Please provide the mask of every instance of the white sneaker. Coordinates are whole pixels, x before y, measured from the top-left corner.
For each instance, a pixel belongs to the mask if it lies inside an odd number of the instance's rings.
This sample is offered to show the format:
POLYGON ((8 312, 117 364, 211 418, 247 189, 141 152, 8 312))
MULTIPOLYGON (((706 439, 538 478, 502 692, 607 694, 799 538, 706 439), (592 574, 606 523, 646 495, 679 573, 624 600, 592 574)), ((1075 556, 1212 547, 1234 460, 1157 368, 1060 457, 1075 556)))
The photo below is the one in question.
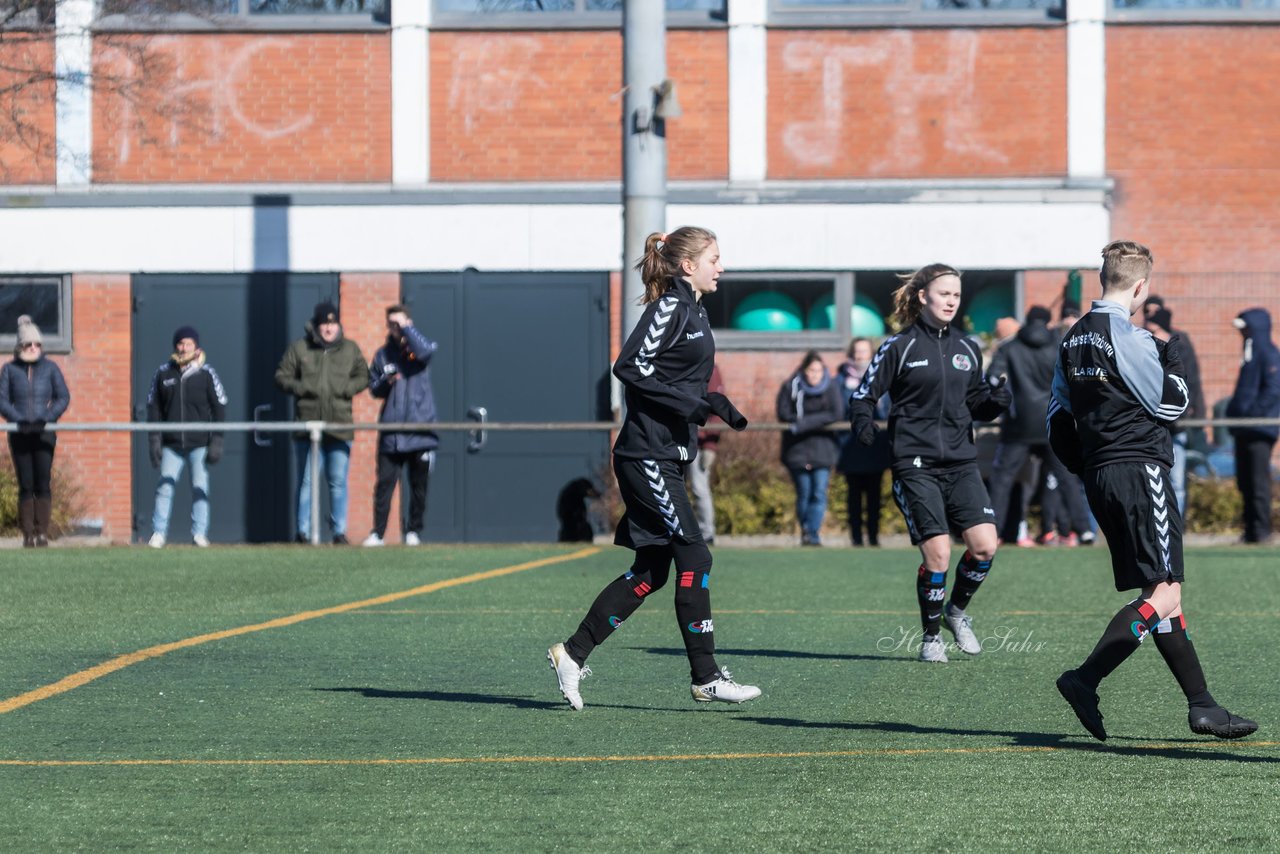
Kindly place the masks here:
POLYGON ((556 643, 548 650, 547 658, 556 674, 560 691, 564 697, 575 711, 583 709, 583 702, 579 689, 580 680, 591 675, 590 667, 579 667, 568 654, 563 643, 556 643))
POLYGON ((361 544, 365 547, 380 547, 384 545, 384 541, 376 532, 372 532, 361 544))
POLYGON ((157 549, 163 548, 166 542, 165 536, 158 532, 153 533, 148 542, 149 547, 157 549))
POLYGON ((739 704, 761 696, 761 690, 756 686, 739 684, 734 681, 729 671, 721 668, 721 675, 710 682, 702 685, 691 685, 691 694, 693 699, 698 702, 710 702, 714 701, 739 704))
POLYGON ((924 636, 920 647, 919 660, 923 662, 930 662, 945 663, 949 661, 945 649, 945 645, 939 636, 924 636))
POLYGON ((404 545, 409 546, 416 546, 420 545, 421 541, 419 536, 416 532, 410 531, 404 537, 404 545))
POLYGON ((943 622, 954 635, 957 646, 965 653, 971 655, 976 655, 982 652, 981 644, 972 630, 972 618, 961 611, 948 604, 944 610, 943 622))
POLYGON ((193 542, 196 547, 202 548, 206 548, 210 546, 210 541, 206 535, 193 535, 193 542))

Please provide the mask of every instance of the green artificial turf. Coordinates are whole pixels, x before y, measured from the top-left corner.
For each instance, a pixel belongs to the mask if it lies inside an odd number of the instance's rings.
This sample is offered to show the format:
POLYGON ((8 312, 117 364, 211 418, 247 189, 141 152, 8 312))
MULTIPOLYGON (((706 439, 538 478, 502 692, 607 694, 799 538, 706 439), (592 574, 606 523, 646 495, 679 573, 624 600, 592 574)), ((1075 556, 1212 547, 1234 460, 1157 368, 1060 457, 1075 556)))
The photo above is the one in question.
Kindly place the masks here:
MULTIPOLYGON (((1005 550, 970 610, 988 651, 943 665, 918 664, 899 641, 915 638, 914 551, 717 549, 712 588, 719 661, 765 694, 744 706, 694 705, 668 588, 655 596, 592 656, 583 712, 567 710, 544 658, 547 646, 571 633, 598 590, 627 566, 627 552, 609 547, 591 556, 172 650, 0 715, 0 836, 11 850, 651 850, 963 850, 1274 849, 1280 845, 1280 652, 1270 640, 1280 619, 1275 550, 1189 549, 1185 608, 1214 696, 1262 725, 1250 740, 1222 743, 1188 732, 1183 698, 1152 644, 1145 644, 1101 689, 1110 740, 1103 746, 1086 735, 1053 687, 1057 674, 1081 661, 1126 595, 1113 591, 1105 549, 1005 550)), ((0 704, 130 652, 575 551, 567 546, 513 546, 367 550, 283 548, 49 550, 6 560, 0 614, 0 704)))

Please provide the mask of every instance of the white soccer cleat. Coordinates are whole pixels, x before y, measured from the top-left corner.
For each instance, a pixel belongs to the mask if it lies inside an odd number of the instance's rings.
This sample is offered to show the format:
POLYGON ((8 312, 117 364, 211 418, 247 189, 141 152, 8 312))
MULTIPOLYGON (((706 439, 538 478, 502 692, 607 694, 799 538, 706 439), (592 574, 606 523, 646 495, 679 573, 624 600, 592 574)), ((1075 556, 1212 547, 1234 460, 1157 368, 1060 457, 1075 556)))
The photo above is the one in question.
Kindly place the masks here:
POLYGON ((923 662, 928 662, 945 663, 949 661, 945 649, 945 645, 939 636, 924 636, 920 647, 919 660, 923 662))
POLYGON ((166 542, 165 536, 158 532, 154 532, 148 541, 148 546, 157 549, 163 548, 166 542))
POLYGON ((733 680, 729 671, 722 668, 720 677, 702 685, 691 685, 691 694, 693 699, 698 702, 721 702, 739 704, 761 696, 761 690, 756 686, 738 684, 733 680))
POLYGON ((416 546, 420 545, 421 541, 419 536, 416 532, 410 531, 405 536, 403 541, 405 546, 416 546))
POLYGON ((362 543, 362 546, 367 547, 380 547, 384 545, 384 540, 376 532, 372 532, 362 543))
POLYGON ((206 548, 210 546, 210 541, 206 535, 193 535, 193 542, 196 547, 202 548, 206 548))
POLYGON ((957 646, 965 653, 971 655, 976 655, 982 652, 981 644, 972 629, 972 618, 961 611, 948 604, 944 611, 944 623, 954 635, 957 646))
POLYGON ((579 689, 579 684, 581 679, 591 675, 590 667, 580 667, 568 654, 563 643, 557 643, 548 650, 547 658, 556 674, 559 688, 563 696, 575 711, 583 709, 583 702, 579 689))

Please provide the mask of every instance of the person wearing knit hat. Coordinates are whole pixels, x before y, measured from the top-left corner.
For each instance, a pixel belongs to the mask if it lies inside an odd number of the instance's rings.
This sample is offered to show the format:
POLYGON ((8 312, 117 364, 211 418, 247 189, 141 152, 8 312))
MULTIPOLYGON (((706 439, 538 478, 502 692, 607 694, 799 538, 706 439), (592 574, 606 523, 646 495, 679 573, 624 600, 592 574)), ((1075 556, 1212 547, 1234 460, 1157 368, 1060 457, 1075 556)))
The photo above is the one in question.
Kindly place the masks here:
POLYGON ((160 472, 153 509, 152 534, 147 545, 161 549, 166 543, 174 493, 184 468, 189 468, 192 493, 191 526, 192 540, 197 547, 209 546, 209 477, 207 467, 220 461, 223 448, 223 433, 216 431, 182 429, 184 424, 194 422, 223 422, 228 398, 217 372, 207 363, 205 352, 199 348, 199 332, 193 327, 185 324, 174 331, 173 338, 174 352, 153 376, 147 399, 147 421, 166 424, 166 430, 149 434, 150 461, 160 472))
POLYGON ((24 547, 48 546, 52 512, 51 473, 57 434, 45 429, 47 423, 56 422, 68 408, 70 396, 60 368, 44 355, 41 331, 28 315, 18 317, 15 358, 0 369, 0 413, 7 421, 18 424, 18 431, 8 434, 9 447, 19 486, 19 519, 24 547))
MULTIPOLYGON (((369 369, 359 347, 344 336, 337 304, 324 300, 315 306, 303 337, 290 344, 275 374, 276 386, 295 398, 295 416, 298 421, 318 421, 342 425, 353 423, 353 398, 369 386, 369 369)), ((335 545, 347 544, 347 473, 354 430, 330 427, 322 436, 320 455, 329 489, 331 538, 335 545)), ((298 496, 296 542, 308 542, 312 540, 310 438, 308 433, 294 433, 295 458, 300 479, 298 496)))

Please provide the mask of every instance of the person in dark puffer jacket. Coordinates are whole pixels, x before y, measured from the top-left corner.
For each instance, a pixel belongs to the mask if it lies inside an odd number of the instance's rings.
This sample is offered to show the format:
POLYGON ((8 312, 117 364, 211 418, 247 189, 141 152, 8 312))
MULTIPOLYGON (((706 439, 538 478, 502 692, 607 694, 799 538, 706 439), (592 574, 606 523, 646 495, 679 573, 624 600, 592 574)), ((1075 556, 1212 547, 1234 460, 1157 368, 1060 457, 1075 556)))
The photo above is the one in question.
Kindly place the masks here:
POLYGON ((796 515, 802 531, 802 546, 821 546, 820 531, 825 516, 830 473, 840 455, 839 436, 825 427, 844 419, 845 407, 840 383, 835 381, 818 353, 812 350, 806 353, 799 367, 780 388, 776 402, 776 413, 779 420, 792 426, 781 438, 781 459, 791 475, 796 491, 796 515))
MULTIPOLYGON (((1271 340, 1271 316, 1264 308, 1251 308, 1242 312, 1233 322, 1243 337, 1243 356, 1234 392, 1226 410, 1227 416, 1233 418, 1280 418, 1280 351, 1271 340)), ((1230 427, 1234 442, 1237 484, 1243 498, 1244 543, 1261 543, 1269 540, 1271 533, 1270 515, 1271 491, 1270 459, 1280 431, 1275 425, 1230 427)))
MULTIPOLYGON (((382 423, 430 423, 438 420, 428 365, 438 345, 416 328, 406 308, 397 304, 386 308, 387 343, 376 352, 370 372, 370 394, 384 402, 378 419, 382 423)), ((435 432, 424 430, 409 432, 382 431, 379 436, 374 504, 374 529, 362 545, 383 546, 393 492, 402 470, 408 467, 410 487, 409 514, 403 533, 404 545, 420 545, 426 509, 428 482, 439 442, 435 432)))
POLYGON ((44 355, 42 333, 28 315, 18 317, 15 358, 0 370, 0 413, 7 421, 18 424, 18 431, 8 434, 8 442, 19 485, 19 518, 24 547, 47 547, 52 511, 51 474, 57 434, 45 430, 45 424, 58 421, 69 405, 70 396, 60 368, 44 355))
MULTIPOLYGON (((166 542, 176 484, 185 466, 189 467, 192 491, 192 540, 197 547, 208 547, 209 509, 209 480, 207 466, 217 464, 222 456, 224 435, 220 432, 198 431, 177 429, 150 433, 150 462, 161 474, 156 491, 152 523, 153 533, 147 545, 161 549, 166 542)), ((175 332, 173 338, 174 353, 156 371, 151 384, 147 402, 148 422, 175 424, 224 421, 227 398, 218 374, 206 361, 206 356, 199 344, 199 332, 192 326, 181 326, 175 332)))

